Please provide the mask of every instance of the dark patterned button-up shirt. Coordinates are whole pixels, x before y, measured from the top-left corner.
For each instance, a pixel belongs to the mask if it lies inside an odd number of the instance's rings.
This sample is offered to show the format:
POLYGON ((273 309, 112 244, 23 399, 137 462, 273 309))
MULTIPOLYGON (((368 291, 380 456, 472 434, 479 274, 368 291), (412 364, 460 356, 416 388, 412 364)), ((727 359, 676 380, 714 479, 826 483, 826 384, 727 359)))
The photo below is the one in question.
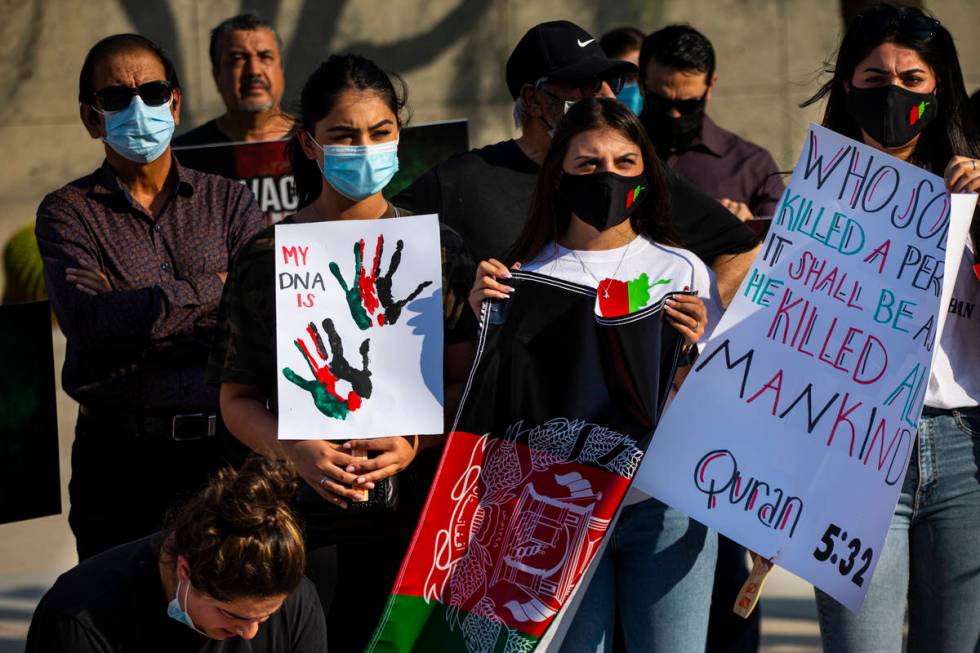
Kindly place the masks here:
POLYGON ((204 383, 204 371, 223 285, 217 273, 228 271, 232 258, 266 223, 252 192, 238 182, 182 167, 174 160, 171 172, 179 180, 162 210, 152 218, 124 187, 106 161, 100 169, 46 196, 37 210, 36 236, 44 262, 45 280, 52 307, 67 338, 67 351, 62 380, 66 392, 85 406, 134 412, 161 413, 217 408, 217 392, 204 383), (96 295, 85 294, 64 278, 68 267, 96 270, 107 276, 112 291, 96 295))
POLYGON ((717 199, 726 198, 746 204, 755 217, 771 217, 784 190, 782 177, 771 154, 763 148, 719 127, 705 115, 701 134, 691 145, 681 151, 671 153, 666 162, 670 168, 687 179, 705 193, 717 199))

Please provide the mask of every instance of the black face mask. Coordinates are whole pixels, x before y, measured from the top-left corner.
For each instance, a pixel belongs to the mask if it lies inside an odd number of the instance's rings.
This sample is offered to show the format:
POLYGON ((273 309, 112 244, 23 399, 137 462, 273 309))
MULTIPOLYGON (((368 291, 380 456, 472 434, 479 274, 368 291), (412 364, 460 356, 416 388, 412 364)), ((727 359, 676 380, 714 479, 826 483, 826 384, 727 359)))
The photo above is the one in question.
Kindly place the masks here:
POLYGON ((633 215, 648 193, 649 187, 645 174, 628 177, 609 172, 601 172, 581 175, 563 173, 558 186, 558 195, 568 209, 582 220, 599 231, 618 225, 633 215))
POLYGON ((894 85, 869 88, 850 87, 847 97, 847 108, 850 114, 862 129, 876 141, 886 148, 894 148, 907 144, 917 136, 938 114, 937 98, 934 94, 916 93, 894 85))
POLYGON ((670 106, 658 107, 656 100, 651 101, 645 100, 644 107, 640 115, 640 119, 659 156, 664 159, 672 152, 687 148, 697 139, 701 132, 705 113, 706 99, 690 100, 696 103, 696 107, 682 114, 677 118, 669 116, 670 106))

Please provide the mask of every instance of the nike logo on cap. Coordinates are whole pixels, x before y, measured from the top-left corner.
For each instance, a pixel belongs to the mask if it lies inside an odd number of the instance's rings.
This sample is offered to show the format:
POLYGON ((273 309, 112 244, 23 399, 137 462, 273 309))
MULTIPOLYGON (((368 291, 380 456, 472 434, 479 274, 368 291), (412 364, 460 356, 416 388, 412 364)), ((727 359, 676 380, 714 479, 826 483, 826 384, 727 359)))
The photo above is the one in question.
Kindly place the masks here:
POLYGON ((593 38, 583 42, 582 41, 577 39, 577 43, 580 48, 584 47, 591 43, 595 41, 595 39, 593 38))

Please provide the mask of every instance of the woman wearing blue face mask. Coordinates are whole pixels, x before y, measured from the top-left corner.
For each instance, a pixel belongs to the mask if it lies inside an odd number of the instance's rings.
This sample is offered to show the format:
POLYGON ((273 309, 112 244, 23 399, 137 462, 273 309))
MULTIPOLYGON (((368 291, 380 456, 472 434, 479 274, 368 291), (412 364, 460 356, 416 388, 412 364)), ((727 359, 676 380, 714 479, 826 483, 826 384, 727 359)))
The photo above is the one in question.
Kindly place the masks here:
POLYGON ((170 516, 162 532, 115 548, 90 559, 61 576, 40 603, 33 617, 26 645, 28 653, 68 651, 75 653, 110 653, 126 651, 167 652, 276 652, 311 653, 325 651, 326 635, 322 609, 311 582, 303 578, 305 556, 302 532, 287 503, 296 487, 296 475, 289 466, 255 457, 238 470, 227 468, 219 472, 203 490, 170 516))
MULTIPOLYGON (((233 266, 222 302, 222 321, 211 359, 210 380, 221 383, 221 412, 230 431, 250 448, 270 456, 293 460, 303 480, 297 500, 297 510, 305 520, 310 556, 309 575, 318 586, 327 616, 331 651, 362 651, 381 614, 416 523, 438 459, 440 439, 407 435, 356 441, 370 453, 367 460, 352 456, 351 444, 318 440, 283 442, 277 441, 274 270, 274 232, 271 228, 259 234, 233 266), (372 501, 397 494, 397 500, 366 509, 352 502, 367 488, 372 501)), ((288 222, 384 219, 408 214, 387 201, 381 191, 398 170, 398 144, 404 100, 386 74, 371 61, 355 55, 333 55, 312 74, 302 91, 295 136, 288 147, 301 208, 288 222)), ((445 403, 448 416, 453 414, 472 357, 475 319, 465 307, 474 267, 457 233, 442 226, 445 403)))
MULTIPOLYGON (((946 283, 953 282, 953 297, 931 373, 913 451, 894 516, 861 611, 856 615, 822 592, 816 594, 825 651, 902 651, 905 616, 909 651, 975 651, 980 644, 980 410, 980 311, 971 310, 980 300, 980 281, 973 268, 980 239, 980 218, 975 214, 959 270, 946 270, 946 283)), ((915 7, 880 6, 856 17, 842 40, 832 78, 806 105, 828 97, 824 126, 944 177, 948 189, 952 192, 980 192, 980 140, 968 108, 963 78, 951 34, 940 22, 915 7)))

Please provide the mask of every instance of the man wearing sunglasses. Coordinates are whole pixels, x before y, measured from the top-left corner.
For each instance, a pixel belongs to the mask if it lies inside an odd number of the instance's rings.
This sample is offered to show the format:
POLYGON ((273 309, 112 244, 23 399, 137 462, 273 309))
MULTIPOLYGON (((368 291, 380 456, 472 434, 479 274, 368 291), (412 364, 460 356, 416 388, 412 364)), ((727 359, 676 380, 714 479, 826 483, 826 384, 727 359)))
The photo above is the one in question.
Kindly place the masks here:
MULTIPOLYGON (((438 213, 443 221, 459 232, 477 260, 493 257, 501 259, 518 237, 529 213, 540 166, 551 143, 551 135, 570 105, 583 98, 597 96, 612 98, 622 90, 624 80, 638 69, 628 61, 609 59, 591 34, 569 21, 551 21, 534 26, 523 36, 510 56, 506 66, 506 83, 513 101, 514 124, 522 131, 520 137, 457 155, 429 170, 393 200, 396 204, 417 213, 438 213)), ((757 237, 725 208, 677 175, 669 174, 673 224, 687 246, 716 270, 721 298, 727 303, 737 288, 752 258, 741 254, 756 247, 757 237)))
POLYGON ((764 149, 716 125, 704 112, 718 77, 715 73, 715 53, 709 40, 696 30, 686 25, 670 25, 649 35, 643 42, 640 57, 640 76, 644 107, 641 118, 659 154, 672 169, 718 200, 743 221, 758 216, 772 216, 784 186, 772 156, 764 149))
POLYGON ((79 88, 80 117, 91 138, 102 140, 106 159, 98 170, 47 195, 38 208, 36 231, 50 302, 68 342, 62 380, 66 392, 81 404, 72 452, 69 519, 80 560, 157 530, 165 511, 203 484, 224 462, 239 463, 245 451, 223 428, 218 417, 216 391, 204 383, 204 371, 228 264, 234 255, 266 222, 250 190, 237 182, 183 168, 171 155, 170 140, 180 117, 181 88, 173 64, 155 43, 132 33, 104 38, 89 51, 81 70, 79 88))

